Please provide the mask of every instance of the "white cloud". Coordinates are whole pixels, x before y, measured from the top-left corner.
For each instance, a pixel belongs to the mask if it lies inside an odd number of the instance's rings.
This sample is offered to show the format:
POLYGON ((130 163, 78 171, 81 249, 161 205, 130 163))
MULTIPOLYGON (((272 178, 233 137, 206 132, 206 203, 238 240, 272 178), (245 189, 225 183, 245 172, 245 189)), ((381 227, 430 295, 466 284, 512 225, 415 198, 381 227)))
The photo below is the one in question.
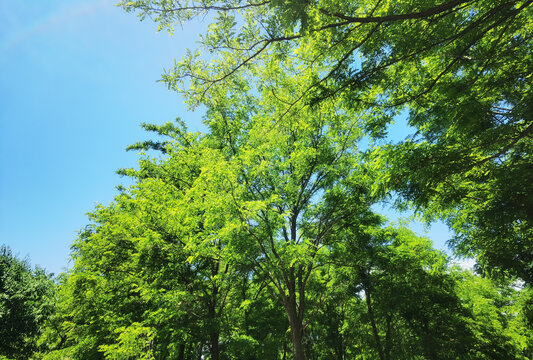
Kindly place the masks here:
POLYGON ((34 36, 66 22, 78 18, 89 15, 106 8, 111 8, 114 6, 115 0, 102 0, 98 1, 90 1, 60 8, 53 12, 48 16, 41 19, 20 29, 16 30, 5 39, 0 45, 0 53, 5 54, 11 49, 15 47, 34 36))
POLYGON ((465 258, 461 259, 455 259, 452 263, 466 270, 473 270, 476 263, 476 260, 472 258, 465 258))

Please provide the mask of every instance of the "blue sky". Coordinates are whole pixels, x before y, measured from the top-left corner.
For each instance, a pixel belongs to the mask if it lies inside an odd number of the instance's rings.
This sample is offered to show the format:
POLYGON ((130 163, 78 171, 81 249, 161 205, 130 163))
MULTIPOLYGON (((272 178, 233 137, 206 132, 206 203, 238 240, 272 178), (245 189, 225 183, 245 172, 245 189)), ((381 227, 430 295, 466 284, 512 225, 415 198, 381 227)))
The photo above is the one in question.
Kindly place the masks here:
POLYGON ((144 22, 114 6, 114 0, 96 1, 49 0, 45 1, 8 0, 0 2, 0 154, 0 242, 9 245, 16 254, 57 273, 67 266, 69 248, 79 229, 89 222, 84 214, 92 210, 95 203, 108 203, 116 193, 114 186, 125 181, 115 174, 117 168, 135 166, 136 154, 124 152, 125 146, 147 137, 139 127, 142 122, 164 123, 178 116, 187 121, 193 130, 197 130, 202 115, 187 112, 180 97, 156 81, 166 67, 188 47, 193 46, 198 29, 190 28, 171 37, 165 32, 156 33, 156 26, 150 21, 144 22))
MULTIPOLYGON (((156 33, 156 25, 148 19, 143 22, 114 6, 115 0, 52 0, 42 1, 20 0, 5 0, 0 3, 0 244, 6 244, 18 255, 57 274, 67 268, 70 247, 78 231, 88 223, 86 215, 98 203, 109 203, 116 193, 115 186, 126 181, 114 173, 118 168, 135 166, 137 155, 124 152, 125 146, 148 137, 140 128, 142 122, 163 123, 180 116, 194 132, 201 129, 201 114, 188 112, 179 96, 157 81, 165 68, 173 65, 173 59, 181 57, 187 47, 194 47, 201 25, 189 25, 171 37, 165 32, 156 33)), ((444 225, 438 223, 427 233, 441 249, 450 234, 444 225)), ((424 233, 422 225, 414 225, 416 231, 424 233)))

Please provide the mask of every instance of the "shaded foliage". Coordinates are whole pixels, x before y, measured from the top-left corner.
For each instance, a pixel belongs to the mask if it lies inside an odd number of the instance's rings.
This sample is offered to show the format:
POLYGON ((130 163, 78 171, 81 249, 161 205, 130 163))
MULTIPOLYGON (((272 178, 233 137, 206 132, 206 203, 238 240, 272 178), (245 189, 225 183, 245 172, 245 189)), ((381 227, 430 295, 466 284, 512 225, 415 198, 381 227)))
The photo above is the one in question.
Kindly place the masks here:
POLYGON ((55 290, 55 285, 50 275, 40 268, 33 269, 27 261, 17 259, 6 245, 1 245, 0 250, 0 355, 14 359, 28 359, 32 353, 38 349, 37 339, 42 331, 45 321, 53 311, 51 299, 55 290))

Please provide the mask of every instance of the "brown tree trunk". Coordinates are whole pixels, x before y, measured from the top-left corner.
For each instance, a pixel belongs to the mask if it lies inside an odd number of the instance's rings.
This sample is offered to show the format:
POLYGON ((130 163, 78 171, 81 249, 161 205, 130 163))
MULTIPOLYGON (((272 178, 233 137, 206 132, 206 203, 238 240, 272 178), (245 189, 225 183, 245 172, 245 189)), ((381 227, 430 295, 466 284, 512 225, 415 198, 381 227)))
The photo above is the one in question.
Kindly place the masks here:
MULTIPOLYGON (((220 356, 219 343, 219 339, 220 335, 219 330, 218 318, 220 314, 217 314, 217 303, 219 295, 219 287, 215 284, 213 284, 211 296, 212 296, 209 306, 209 317, 211 321, 210 340, 210 344, 211 360, 219 360, 220 356)), ((219 273, 219 263, 214 261, 212 271, 215 276, 219 273)))
POLYGON ((198 360, 202 360, 203 347, 203 343, 200 343, 198 348, 197 359, 198 360))
MULTIPOLYGON (((218 328, 216 308, 216 304, 215 300, 213 300, 209 307, 209 317, 211 321, 210 340, 210 351, 212 360, 219 360, 219 332, 218 328)), ((214 299, 215 299, 219 289, 215 288, 213 291, 214 295, 214 299)))
POLYGON ((184 344, 180 344, 178 358, 178 360, 184 360, 185 358, 185 346, 184 344))
POLYGON ((303 343, 303 318, 302 313, 303 309, 298 309, 296 294, 296 284, 293 269, 290 270, 290 280, 288 285, 289 295, 285 302, 285 307, 291 329, 291 334, 293 349, 293 360, 305 360, 306 358, 303 343))
POLYGON ((303 327, 300 321, 299 321, 295 307, 290 306, 287 309, 288 316, 291 329, 291 334, 293 349, 293 360, 306 360, 303 344, 303 327))
POLYGON ((387 329, 385 343, 385 351, 384 349, 385 355, 385 360, 390 360, 390 356, 392 344, 391 340, 392 334, 392 330, 391 325, 392 315, 388 313, 387 318, 387 329))
POLYGON ((211 356, 212 360, 219 360, 219 332, 217 331, 212 331, 210 335, 211 349, 211 356))
POLYGON ((342 334, 339 333, 338 336, 338 342, 336 350, 336 356, 337 360, 344 360, 344 345, 343 341, 342 334))
POLYGON ((379 333, 375 319, 371 299, 371 295, 370 293, 371 289, 367 275, 361 272, 363 280, 363 287, 365 295, 365 299, 367 306, 368 313, 370 318, 372 329, 373 334, 378 352, 379 356, 381 360, 385 360, 385 357, 380 339, 379 333))

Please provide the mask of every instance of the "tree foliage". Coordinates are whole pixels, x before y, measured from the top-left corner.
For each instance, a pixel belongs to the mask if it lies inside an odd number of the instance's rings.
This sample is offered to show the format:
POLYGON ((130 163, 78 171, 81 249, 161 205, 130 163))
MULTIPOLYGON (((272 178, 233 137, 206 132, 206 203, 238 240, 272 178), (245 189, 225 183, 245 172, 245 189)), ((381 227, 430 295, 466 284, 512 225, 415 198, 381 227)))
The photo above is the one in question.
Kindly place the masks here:
MULTIPOLYGON (((59 344, 44 358, 113 359, 145 358, 210 359, 356 359, 360 358, 399 359, 491 359, 486 342, 508 347, 516 360, 529 348, 523 315, 509 316, 516 326, 509 328, 505 319, 496 322, 503 335, 488 341, 481 334, 492 331, 483 327, 467 293, 461 293, 458 273, 448 266, 446 256, 432 249, 430 242, 405 229, 387 226, 384 219, 369 208, 377 199, 372 191, 374 173, 357 146, 363 133, 360 119, 342 106, 342 100, 330 99, 295 113, 284 113, 284 121, 279 121, 280 112, 286 112, 279 94, 295 94, 307 81, 294 67, 280 68, 276 63, 250 69, 260 76, 257 84, 246 77, 232 77, 232 85, 212 91, 203 103, 207 109, 204 121, 210 130, 205 134, 188 132, 182 123, 143 126, 164 139, 134 144, 130 149, 143 151, 138 169, 124 169, 119 172, 135 179, 132 188, 124 189, 109 206, 99 206, 90 216, 94 223, 81 233, 73 248, 74 266, 62 286, 61 321, 52 344, 59 344)), ((496 305, 494 312, 505 311, 503 305, 496 305)))
POLYGON ((45 321, 53 310, 51 300, 55 289, 55 285, 48 274, 41 268, 32 269, 28 262, 16 258, 7 246, 3 245, 0 248, 0 356, 12 359, 27 359, 38 347, 37 339, 43 328, 45 321))
POLYGON ((280 113, 281 120, 286 114, 331 98, 346 98, 345 104, 363 119, 366 131, 375 138, 384 137, 389 124, 407 111, 407 121, 414 133, 402 143, 377 148, 374 153, 374 163, 382 174, 380 181, 382 194, 399 193, 398 206, 411 206, 428 217, 445 219, 458 234, 452 243, 459 254, 477 255, 480 266, 488 275, 513 274, 530 283, 532 278, 531 221, 533 202, 529 179, 533 176, 531 156, 531 93, 533 10, 530 1, 491 0, 487 1, 454 0, 448 1, 359 1, 345 2, 332 0, 310 1, 172 1, 144 0, 120 2, 125 10, 138 13, 141 18, 152 17, 162 29, 173 31, 174 26, 197 17, 206 17, 211 21, 206 33, 200 36, 200 49, 193 50, 162 77, 169 87, 182 91, 192 106, 198 104, 216 87, 226 86, 230 78, 267 59, 296 63, 302 73, 311 71, 318 75, 307 78, 305 85, 293 94, 280 94, 286 110, 280 113), (205 55, 213 53, 213 61, 205 55))

